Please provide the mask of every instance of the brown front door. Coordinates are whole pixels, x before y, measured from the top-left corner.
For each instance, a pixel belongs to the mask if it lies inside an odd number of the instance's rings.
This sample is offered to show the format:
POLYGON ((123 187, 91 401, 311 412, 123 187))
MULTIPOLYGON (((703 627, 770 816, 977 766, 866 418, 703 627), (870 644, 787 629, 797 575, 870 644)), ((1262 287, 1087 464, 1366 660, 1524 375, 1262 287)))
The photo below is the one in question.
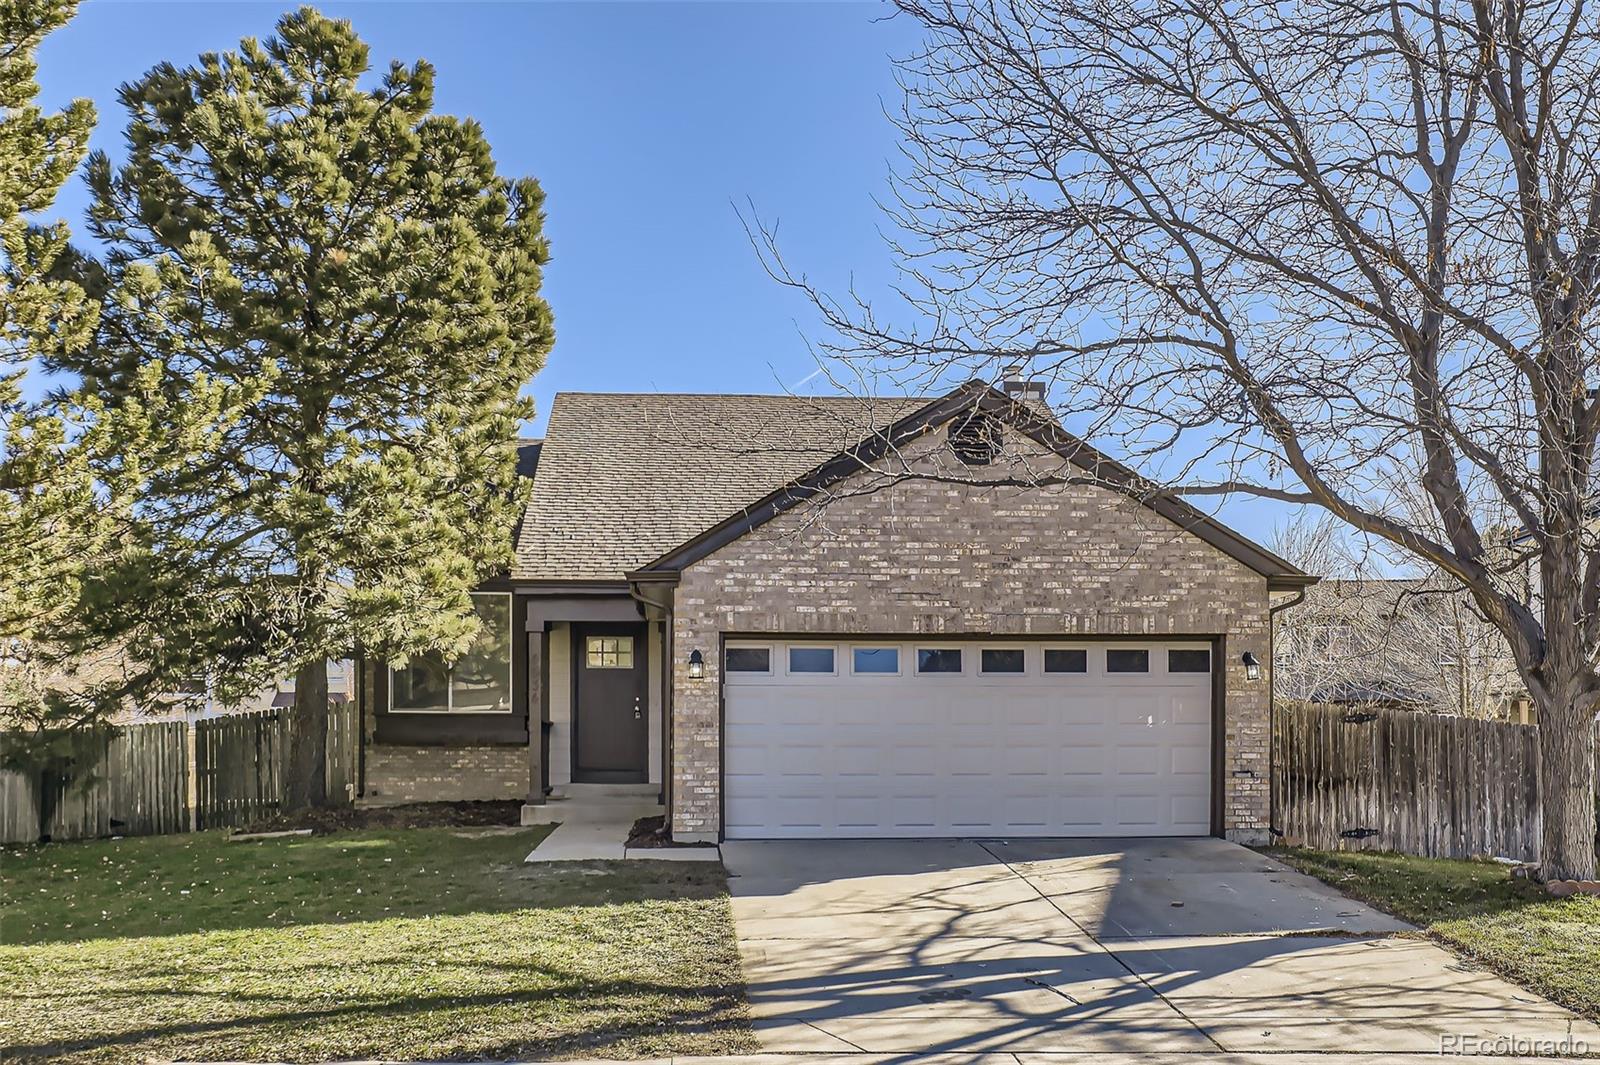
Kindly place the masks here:
POLYGON ((575 782, 641 783, 648 782, 648 717, 646 629, 642 624, 595 624, 573 626, 575 713, 573 741, 573 778, 575 782))

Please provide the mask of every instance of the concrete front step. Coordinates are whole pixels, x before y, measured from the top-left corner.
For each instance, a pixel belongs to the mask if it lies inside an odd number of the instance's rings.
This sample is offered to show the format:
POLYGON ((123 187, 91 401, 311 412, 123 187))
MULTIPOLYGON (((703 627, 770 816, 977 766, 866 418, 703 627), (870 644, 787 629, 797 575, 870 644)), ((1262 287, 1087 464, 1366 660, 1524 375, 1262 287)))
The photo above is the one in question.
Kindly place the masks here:
POLYGON ((657 784, 583 784, 557 785, 544 804, 524 804, 521 814, 521 824, 526 825, 581 822, 631 822, 639 818, 664 814, 664 810, 658 801, 660 790, 657 784))
POLYGON ((526 804, 522 807, 520 822, 525 826, 558 823, 626 823, 630 825, 639 818, 664 815, 664 808, 659 805, 642 805, 631 807, 620 805, 604 805, 600 806, 568 803, 548 803, 541 805, 526 804))
POLYGON ((554 786, 549 797, 549 801, 569 801, 578 800, 597 803, 637 803, 642 800, 654 803, 662 791, 658 784, 624 784, 568 783, 554 786))

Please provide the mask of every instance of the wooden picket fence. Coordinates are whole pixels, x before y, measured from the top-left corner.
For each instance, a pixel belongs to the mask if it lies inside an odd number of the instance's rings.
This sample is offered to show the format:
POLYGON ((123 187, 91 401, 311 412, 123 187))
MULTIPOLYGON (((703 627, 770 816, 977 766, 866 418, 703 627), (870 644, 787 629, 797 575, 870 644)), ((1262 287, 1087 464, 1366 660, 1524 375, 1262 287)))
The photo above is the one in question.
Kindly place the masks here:
POLYGON ((1278 827, 1288 841, 1323 849, 1385 850, 1430 857, 1495 856, 1530 862, 1539 860, 1541 830, 1536 726, 1410 712, 1293 704, 1278 709, 1274 756, 1278 827))
POLYGON ((0 773, 0 842, 31 842, 41 837, 41 798, 48 798, 53 811, 44 832, 54 839, 90 838, 115 834, 138 835, 183 831, 188 828, 186 725, 182 722, 158 722, 122 729, 100 736, 90 757, 90 787, 11 772, 0 773), (48 786, 53 794, 42 797, 41 790, 48 786))
MULTIPOLYGON (((106 736, 88 774, 88 784, 55 785, 54 811, 44 834, 53 840, 173 833, 196 828, 236 827, 271 816, 281 804, 287 712, 276 709, 186 722, 156 722, 120 727, 106 736)), ((328 795, 334 803, 352 799, 358 777, 358 719, 353 704, 330 705, 326 766, 328 795)), ((46 783, 37 776, 0 771, 0 843, 34 842, 41 837, 40 788, 46 783)))

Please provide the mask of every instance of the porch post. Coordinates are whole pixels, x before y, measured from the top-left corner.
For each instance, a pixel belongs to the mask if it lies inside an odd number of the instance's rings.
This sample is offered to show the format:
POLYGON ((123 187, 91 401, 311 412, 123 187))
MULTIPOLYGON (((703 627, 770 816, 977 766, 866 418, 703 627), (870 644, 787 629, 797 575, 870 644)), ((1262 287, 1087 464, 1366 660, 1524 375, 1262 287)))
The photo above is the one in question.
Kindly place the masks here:
POLYGON ((538 806, 545 804, 544 782, 544 723, 546 716, 547 694, 544 673, 548 647, 548 628, 541 620, 536 629, 527 633, 527 679, 528 762, 529 778, 526 805, 538 806))

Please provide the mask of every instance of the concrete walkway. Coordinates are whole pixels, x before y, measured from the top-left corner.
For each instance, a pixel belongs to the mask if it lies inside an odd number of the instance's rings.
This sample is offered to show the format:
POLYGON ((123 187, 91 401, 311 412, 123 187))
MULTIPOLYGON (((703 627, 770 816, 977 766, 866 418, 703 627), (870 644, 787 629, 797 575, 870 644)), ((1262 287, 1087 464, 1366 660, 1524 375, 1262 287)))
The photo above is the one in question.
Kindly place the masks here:
POLYGON ((556 862, 636 859, 678 861, 720 861, 720 852, 715 845, 696 847, 627 847, 633 825, 641 818, 661 816, 664 808, 658 803, 659 787, 651 784, 566 784, 553 789, 545 804, 523 807, 523 824, 553 824, 557 826, 527 855, 526 862, 556 862))
POLYGON ((1510 1051, 1531 1058, 1574 1049, 1600 1051, 1600 1029, 1494 976, 1472 969, 1394 920, 1247 849, 1213 839, 1161 840, 728 842, 723 847, 748 990, 763 1050, 786 1053, 971 1054, 1096 1054, 1096 1064, 1198 1054, 1208 1060, 1251 1060, 1244 1054, 1438 1054, 1442 1047, 1493 1053, 1499 1036, 1528 1040, 1510 1051))
POLYGON ((720 854, 716 845, 675 847, 627 847, 626 842, 635 819, 630 816, 618 820, 597 818, 562 822, 533 849, 525 860, 530 862, 617 860, 720 861, 720 854))

